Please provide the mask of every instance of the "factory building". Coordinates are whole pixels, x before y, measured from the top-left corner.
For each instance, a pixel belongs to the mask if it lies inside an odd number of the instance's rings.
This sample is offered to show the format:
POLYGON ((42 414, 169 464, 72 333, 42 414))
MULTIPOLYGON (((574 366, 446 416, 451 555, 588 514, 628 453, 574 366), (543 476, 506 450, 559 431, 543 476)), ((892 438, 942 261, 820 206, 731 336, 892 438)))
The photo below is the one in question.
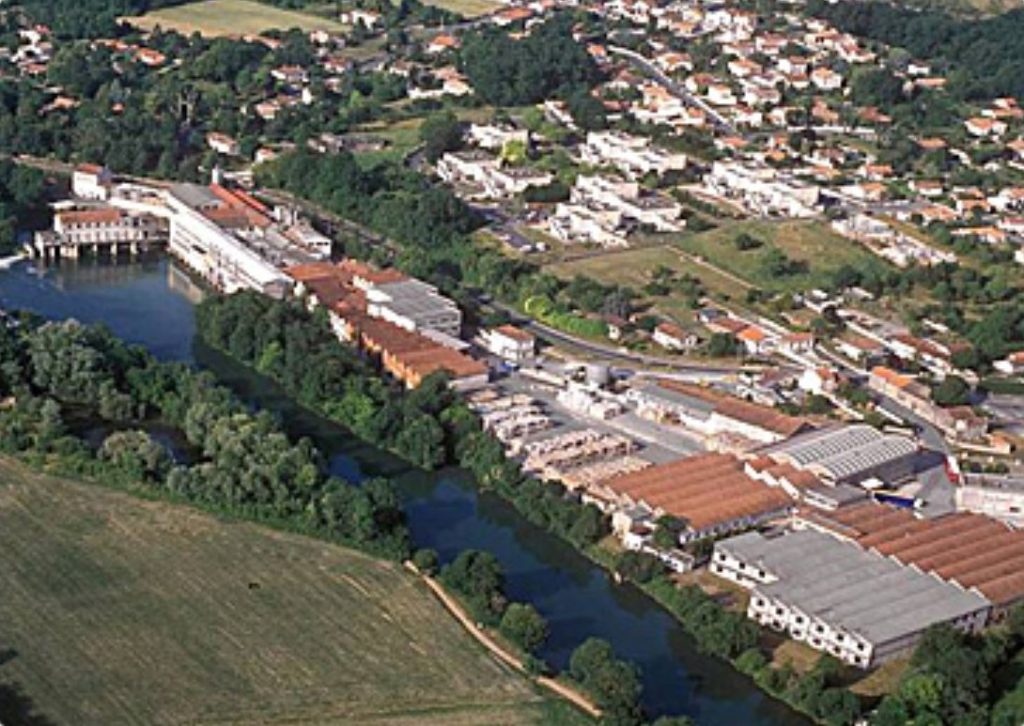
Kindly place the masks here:
POLYGON ((962 588, 975 590, 988 599, 992 606, 992 620, 1000 620, 1008 609, 1024 600, 1024 533, 988 517, 962 512, 931 518, 918 518, 910 510, 894 508, 866 500, 831 512, 801 509, 794 516, 794 526, 803 529, 815 529, 850 542, 962 588))
POLYGON ((754 478, 746 473, 743 461, 733 455, 713 453, 690 457, 664 464, 651 466, 639 471, 609 478, 587 489, 583 497, 607 510, 645 512, 644 519, 653 522, 663 515, 671 515, 685 522, 686 527, 680 538, 683 543, 711 536, 717 536, 756 525, 788 513, 795 503, 781 488, 754 478))
POLYGON ((758 453, 780 464, 787 464, 799 470, 809 472, 828 484, 858 484, 873 478, 892 483, 912 475, 919 454, 918 445, 908 437, 882 433, 868 425, 858 424, 849 426, 839 426, 803 434, 762 450, 758 453))
POLYGON ((878 552, 867 550, 819 531, 805 530, 768 537, 753 531, 716 543, 710 570, 751 590, 748 617, 860 668, 870 668, 909 651, 928 627, 945 622, 966 632, 978 632, 985 626, 992 603, 978 592, 924 572, 878 552))
POLYGON ((166 204, 170 219, 170 252, 216 288, 228 293, 243 289, 252 289, 277 298, 285 297, 293 287, 291 279, 251 249, 239 235, 247 231, 269 227, 271 222, 255 205, 251 205, 215 186, 207 187, 191 184, 178 184, 166 193, 166 204))

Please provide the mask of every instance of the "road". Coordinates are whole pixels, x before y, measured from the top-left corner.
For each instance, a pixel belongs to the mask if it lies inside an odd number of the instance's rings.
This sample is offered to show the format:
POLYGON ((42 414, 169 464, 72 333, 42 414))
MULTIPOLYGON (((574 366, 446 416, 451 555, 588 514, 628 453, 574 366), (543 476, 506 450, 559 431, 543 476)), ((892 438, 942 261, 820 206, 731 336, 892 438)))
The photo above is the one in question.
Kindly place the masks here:
POLYGON ((716 110, 700 98, 690 93, 686 88, 669 77, 653 64, 644 56, 629 49, 617 46, 609 46, 608 50, 613 53, 624 56, 648 75, 652 77, 656 82, 685 103, 701 110, 709 117, 716 128, 729 135, 736 136, 743 136, 731 123, 716 110))

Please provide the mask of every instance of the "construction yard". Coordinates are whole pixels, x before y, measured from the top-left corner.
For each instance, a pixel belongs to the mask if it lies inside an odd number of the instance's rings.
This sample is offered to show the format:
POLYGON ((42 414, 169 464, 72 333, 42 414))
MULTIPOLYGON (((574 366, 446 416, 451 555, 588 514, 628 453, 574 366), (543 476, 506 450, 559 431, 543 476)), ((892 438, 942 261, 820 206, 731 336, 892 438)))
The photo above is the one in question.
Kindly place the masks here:
POLYGON ((328 18, 279 8, 253 0, 202 0, 197 2, 159 9, 140 17, 128 18, 130 23, 145 30, 150 30, 157 26, 165 30, 175 30, 186 35, 196 32, 208 37, 257 35, 269 30, 286 30, 297 28, 304 31, 322 30, 339 33, 345 29, 344 25, 328 18))
POLYGON ((550 700, 471 639, 420 581, 397 564, 375 560, 345 548, 244 523, 225 522, 189 508, 143 500, 97 486, 43 476, 0 457, 0 570, 5 588, 0 607, 0 683, 17 685, 41 714, 56 723, 95 724, 142 723, 301 723, 475 724, 577 723, 583 718, 563 702, 550 700))

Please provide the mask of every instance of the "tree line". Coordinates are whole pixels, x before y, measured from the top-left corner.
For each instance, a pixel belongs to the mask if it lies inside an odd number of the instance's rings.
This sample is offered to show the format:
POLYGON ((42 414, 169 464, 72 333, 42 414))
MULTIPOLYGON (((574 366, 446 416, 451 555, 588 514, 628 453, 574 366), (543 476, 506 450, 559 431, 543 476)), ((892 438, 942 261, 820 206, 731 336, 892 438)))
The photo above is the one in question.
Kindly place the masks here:
POLYGON ((395 491, 389 481, 375 478, 358 487, 325 475, 325 459, 307 438, 292 442, 268 413, 251 411, 210 375, 179 364, 158 362, 140 347, 128 346, 101 327, 83 326, 74 321, 43 323, 27 316, 0 327, 0 392, 7 410, 0 420, 0 450, 55 467, 63 473, 170 496, 204 508, 320 536, 390 558, 404 558, 409 552, 409 537, 395 491), (146 430, 153 422, 179 430, 197 454, 195 462, 179 463, 146 430), (96 451, 75 433, 76 421, 99 421, 112 430, 96 451))

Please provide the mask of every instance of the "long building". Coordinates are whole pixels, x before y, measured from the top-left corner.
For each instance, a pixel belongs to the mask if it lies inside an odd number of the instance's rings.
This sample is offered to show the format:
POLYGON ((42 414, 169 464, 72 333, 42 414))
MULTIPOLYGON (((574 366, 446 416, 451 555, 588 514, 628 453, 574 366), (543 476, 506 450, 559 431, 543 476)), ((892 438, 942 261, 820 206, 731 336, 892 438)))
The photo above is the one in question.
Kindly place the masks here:
POLYGON ((794 516, 794 523, 798 528, 815 529, 842 539, 964 588, 973 588, 992 603, 992 620, 1000 620, 1008 609, 1024 600, 1024 532, 984 516, 962 512, 931 518, 918 518, 910 510, 894 508, 868 500, 829 512, 819 510, 801 509, 794 516))
POLYGON ((305 296, 310 306, 321 306, 327 310, 332 329, 340 339, 357 345, 370 354, 378 357, 384 370, 413 389, 432 373, 443 370, 450 376, 453 388, 467 391, 487 384, 489 371, 485 364, 446 344, 456 342, 450 332, 458 330, 459 314, 456 306, 454 318, 449 312, 454 305, 428 285, 414 293, 429 301, 424 306, 430 313, 402 323, 402 307, 391 307, 387 301, 401 297, 392 293, 397 287, 416 282, 395 269, 378 269, 354 260, 344 260, 337 263, 318 262, 288 268, 286 272, 296 285, 296 293, 305 296), (385 296, 376 294, 379 290, 392 291, 385 296))
POLYGON ((716 543, 711 571, 751 589, 747 616, 854 666, 869 668, 909 651, 928 627, 946 622, 966 632, 977 632, 987 624, 992 602, 975 589, 965 587, 909 566, 894 558, 818 531, 803 530, 770 537, 753 531, 716 543))
POLYGON ((647 513, 646 519, 653 521, 663 515, 678 517, 686 525, 681 537, 681 543, 740 530, 786 514, 796 503, 781 487, 751 477, 747 472, 743 461, 733 455, 713 453, 687 458, 610 478, 588 487, 583 496, 606 509, 647 513))
POLYGON ((165 196, 170 222, 170 252, 216 288, 229 293, 242 289, 253 289, 277 298, 286 296, 292 288, 292 280, 280 270, 251 249, 242 236, 248 234, 255 235, 271 226, 271 221, 259 204, 246 196, 231 193, 214 185, 208 187, 192 184, 179 184, 168 190, 165 196))

